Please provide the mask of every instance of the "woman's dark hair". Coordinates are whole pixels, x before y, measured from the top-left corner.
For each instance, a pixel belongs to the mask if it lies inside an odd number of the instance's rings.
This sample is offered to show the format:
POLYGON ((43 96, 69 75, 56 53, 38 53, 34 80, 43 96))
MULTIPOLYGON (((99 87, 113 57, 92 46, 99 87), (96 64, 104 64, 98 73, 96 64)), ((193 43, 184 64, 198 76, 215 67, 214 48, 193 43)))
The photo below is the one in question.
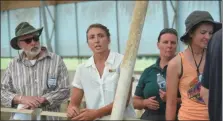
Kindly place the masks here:
POLYGON ((110 34, 109 29, 105 26, 101 24, 97 23, 93 24, 91 24, 88 28, 86 32, 87 41, 88 39, 87 35, 90 29, 93 28, 99 28, 105 31, 106 35, 110 38, 110 34))
POLYGON ((162 35, 167 33, 174 34, 177 38, 178 36, 177 31, 175 29, 171 28, 165 28, 162 30, 161 31, 158 37, 158 42, 160 42, 160 39, 162 35))

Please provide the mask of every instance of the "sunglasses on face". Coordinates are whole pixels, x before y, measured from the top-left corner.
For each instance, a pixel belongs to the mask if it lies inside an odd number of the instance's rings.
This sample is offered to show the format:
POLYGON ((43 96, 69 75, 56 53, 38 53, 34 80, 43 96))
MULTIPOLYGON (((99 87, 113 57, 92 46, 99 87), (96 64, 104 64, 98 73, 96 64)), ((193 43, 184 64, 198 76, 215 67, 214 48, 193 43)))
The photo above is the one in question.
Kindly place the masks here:
POLYGON ((35 42, 38 42, 39 40, 39 36, 34 36, 31 38, 29 38, 22 40, 19 41, 23 41, 27 44, 29 44, 33 41, 32 40, 35 42))

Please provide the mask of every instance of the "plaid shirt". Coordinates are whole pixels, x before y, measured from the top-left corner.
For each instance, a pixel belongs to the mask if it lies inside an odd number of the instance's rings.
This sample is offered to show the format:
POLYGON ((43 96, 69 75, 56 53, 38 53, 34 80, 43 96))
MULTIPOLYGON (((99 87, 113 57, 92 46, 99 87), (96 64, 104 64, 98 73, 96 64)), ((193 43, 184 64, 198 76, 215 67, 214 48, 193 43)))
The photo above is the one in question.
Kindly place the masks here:
MULTIPOLYGON (((69 83, 68 76, 68 72, 66 67, 61 57, 53 53, 47 51, 46 47, 42 47, 42 52, 43 52, 42 56, 38 59, 36 61, 34 65, 28 60, 25 59, 20 57, 24 56, 24 52, 19 56, 14 58, 10 63, 5 73, 1 82, 1 104, 6 107, 12 107, 13 105, 12 101, 13 99, 16 95, 33 96, 38 96, 45 97, 48 101, 49 103, 50 104, 44 107, 43 106, 43 110, 50 111, 59 112, 60 108, 60 104, 66 99, 69 97, 70 93, 69 83)), ((47 119, 52 120, 60 119, 57 117, 47 117, 47 119)))

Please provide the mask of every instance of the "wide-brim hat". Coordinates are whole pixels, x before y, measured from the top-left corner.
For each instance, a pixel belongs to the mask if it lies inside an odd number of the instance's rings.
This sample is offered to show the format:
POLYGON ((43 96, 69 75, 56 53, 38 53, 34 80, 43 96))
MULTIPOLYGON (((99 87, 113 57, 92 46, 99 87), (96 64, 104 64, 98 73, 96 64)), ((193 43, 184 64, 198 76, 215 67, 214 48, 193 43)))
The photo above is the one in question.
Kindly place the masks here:
POLYGON ((40 36, 42 32, 43 28, 43 27, 36 29, 27 22, 23 22, 21 23, 17 26, 15 30, 15 34, 16 36, 12 39, 11 39, 10 43, 12 48, 17 49, 15 50, 19 50, 21 49, 18 45, 18 37, 20 37, 26 35, 35 33, 37 36, 40 36))
POLYGON ((189 35, 190 30, 196 25, 202 22, 209 22, 213 24, 214 26, 214 28, 213 33, 214 33, 220 29, 222 28, 222 23, 214 21, 214 20, 210 14, 209 12, 205 11, 201 11, 195 10, 197 11, 194 11, 187 17, 185 21, 186 31, 183 35, 183 36, 180 37, 180 40, 184 42, 187 41, 188 41, 189 35))

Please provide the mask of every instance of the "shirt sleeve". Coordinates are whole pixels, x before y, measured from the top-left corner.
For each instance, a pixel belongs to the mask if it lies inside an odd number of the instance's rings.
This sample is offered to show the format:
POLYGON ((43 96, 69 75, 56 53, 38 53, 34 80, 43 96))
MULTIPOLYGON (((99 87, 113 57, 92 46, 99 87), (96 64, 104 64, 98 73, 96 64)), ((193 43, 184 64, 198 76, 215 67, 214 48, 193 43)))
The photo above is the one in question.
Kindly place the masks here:
POLYGON ((77 67, 74 77, 72 84, 72 86, 77 88, 82 89, 83 88, 81 82, 81 71, 82 65, 81 65, 77 67))
POLYGON ((6 107, 12 107, 12 102, 14 97, 16 96, 14 87, 12 81, 10 70, 10 67, 8 67, 5 72, 3 77, 1 81, 1 105, 2 105, 6 107))
POLYGON ((145 82, 144 84, 146 75, 147 72, 147 69, 145 70, 144 71, 140 77, 139 81, 136 87, 135 94, 135 95, 140 97, 144 97, 143 94, 144 86, 145 88, 145 82))

